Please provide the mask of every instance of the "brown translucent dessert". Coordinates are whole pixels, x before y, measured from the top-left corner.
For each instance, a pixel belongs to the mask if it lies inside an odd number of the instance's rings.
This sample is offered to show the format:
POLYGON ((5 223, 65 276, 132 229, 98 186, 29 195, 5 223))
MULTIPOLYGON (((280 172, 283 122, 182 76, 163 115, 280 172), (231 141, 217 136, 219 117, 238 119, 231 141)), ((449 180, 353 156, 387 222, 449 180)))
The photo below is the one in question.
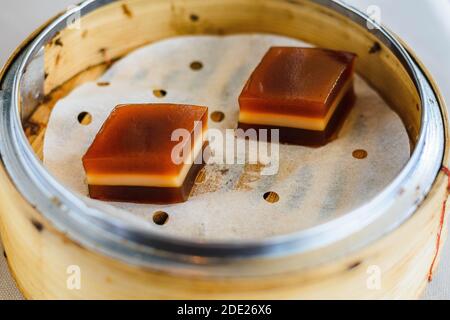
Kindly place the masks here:
POLYGON ((198 106, 166 104, 137 104, 117 106, 103 125, 82 160, 86 174, 90 197, 101 200, 111 201, 161 204, 183 202, 188 199, 196 177, 205 164, 202 153, 207 146, 206 134, 207 126, 207 108, 198 106), (185 132, 184 138, 172 134, 179 128, 185 132))
POLYGON ((239 120, 239 127, 245 129, 279 129, 280 142, 303 145, 324 145, 332 138, 346 117, 355 100, 353 85, 354 66, 356 55, 352 53, 315 48, 273 47, 268 51, 247 82, 239 98, 240 109, 239 120))

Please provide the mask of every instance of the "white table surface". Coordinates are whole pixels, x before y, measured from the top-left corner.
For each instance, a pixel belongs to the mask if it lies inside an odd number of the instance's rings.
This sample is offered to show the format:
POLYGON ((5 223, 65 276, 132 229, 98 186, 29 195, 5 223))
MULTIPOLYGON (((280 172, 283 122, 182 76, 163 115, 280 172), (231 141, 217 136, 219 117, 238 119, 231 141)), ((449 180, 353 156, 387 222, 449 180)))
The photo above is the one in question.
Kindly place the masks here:
MULTIPOLYGON (((414 50, 429 69, 438 83, 447 101, 450 101, 450 18, 450 0, 345 0, 350 4, 355 6, 366 12, 370 6, 377 5, 380 9, 382 23, 386 25, 405 40, 414 50)), ((79 0, 0 0, 0 65, 2 65, 17 46, 24 39, 35 29, 53 15, 65 9, 70 5, 79 2, 79 0)), ((450 299, 450 240, 444 248, 441 262, 432 282, 425 292, 424 299, 450 299)), ((0 253, 0 299, 18 299, 22 297, 15 285, 9 273, 6 261, 0 253)), ((4 250, 0 242, 0 252, 4 250)))

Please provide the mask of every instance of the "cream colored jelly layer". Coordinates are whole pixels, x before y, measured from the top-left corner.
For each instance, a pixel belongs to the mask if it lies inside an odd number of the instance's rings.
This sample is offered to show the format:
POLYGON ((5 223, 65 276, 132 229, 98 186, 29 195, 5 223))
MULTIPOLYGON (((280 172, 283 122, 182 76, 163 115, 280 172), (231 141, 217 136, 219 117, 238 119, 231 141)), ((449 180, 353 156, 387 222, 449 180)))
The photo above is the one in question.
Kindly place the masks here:
POLYGON ((278 114, 274 113, 246 112, 245 110, 241 110, 239 114, 239 122, 249 124, 262 125, 286 127, 317 131, 321 131, 325 130, 331 118, 338 106, 350 89, 351 91, 353 84, 353 78, 350 78, 346 83, 341 91, 335 99, 325 116, 321 118, 278 114))
POLYGON ((206 136, 207 128, 205 127, 202 134, 202 138, 194 139, 194 145, 189 156, 187 156, 178 175, 163 175, 141 174, 91 174, 87 173, 86 177, 88 185, 124 186, 156 187, 170 187, 177 188, 182 186, 188 173, 195 161, 203 151, 203 146, 206 141, 206 136))

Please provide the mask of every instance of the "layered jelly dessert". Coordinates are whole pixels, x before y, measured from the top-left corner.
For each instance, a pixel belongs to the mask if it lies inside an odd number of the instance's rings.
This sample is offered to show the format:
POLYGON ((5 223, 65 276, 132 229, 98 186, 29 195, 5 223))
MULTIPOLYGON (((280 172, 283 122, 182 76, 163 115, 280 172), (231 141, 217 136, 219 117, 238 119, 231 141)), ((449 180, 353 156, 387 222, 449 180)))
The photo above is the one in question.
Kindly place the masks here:
POLYGON ((352 53, 315 48, 279 47, 271 47, 248 80, 239 98, 240 111, 239 116, 239 127, 245 129, 279 129, 279 142, 303 145, 323 145, 330 141, 345 118, 354 102, 353 78, 356 55, 352 53))
POLYGON ((161 204, 183 202, 188 199, 196 177, 198 173, 205 164, 203 152, 207 145, 206 135, 207 125, 207 108, 199 106, 166 104, 137 104, 117 106, 103 125, 82 160, 86 175, 90 197, 101 200, 112 201, 161 204))

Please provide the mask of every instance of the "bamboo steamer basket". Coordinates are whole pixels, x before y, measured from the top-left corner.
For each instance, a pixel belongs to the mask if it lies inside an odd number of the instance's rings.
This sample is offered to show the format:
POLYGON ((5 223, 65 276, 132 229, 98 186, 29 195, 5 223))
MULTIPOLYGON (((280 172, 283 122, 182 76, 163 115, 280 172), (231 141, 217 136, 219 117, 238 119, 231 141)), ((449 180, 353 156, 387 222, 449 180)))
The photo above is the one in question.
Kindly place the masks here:
POLYGON ((437 264, 446 233, 445 218, 448 184, 447 116, 445 106, 436 86, 424 67, 408 49, 384 28, 368 20, 363 14, 339 2, 327 0, 125 0, 89 0, 53 19, 27 39, 11 58, 0 75, 1 82, 0 147, 1 157, 0 230, 10 268, 24 296, 31 299, 53 298, 176 298, 188 299, 257 298, 416 298, 421 294, 437 264), (187 34, 229 34, 243 32, 275 33, 300 39, 316 45, 356 52, 359 56, 357 70, 383 97, 401 118, 409 135, 413 152, 408 163, 390 185, 367 204, 331 222, 292 234, 260 241, 202 243, 171 238, 149 233, 88 207, 51 177, 42 166, 42 142, 49 115, 54 104, 79 84, 99 77, 112 62, 136 48, 160 39, 187 34), (81 272, 81 288, 74 289, 67 285, 69 267, 76 265, 81 272), (379 271, 379 285, 374 287, 369 283, 374 271, 379 271))

